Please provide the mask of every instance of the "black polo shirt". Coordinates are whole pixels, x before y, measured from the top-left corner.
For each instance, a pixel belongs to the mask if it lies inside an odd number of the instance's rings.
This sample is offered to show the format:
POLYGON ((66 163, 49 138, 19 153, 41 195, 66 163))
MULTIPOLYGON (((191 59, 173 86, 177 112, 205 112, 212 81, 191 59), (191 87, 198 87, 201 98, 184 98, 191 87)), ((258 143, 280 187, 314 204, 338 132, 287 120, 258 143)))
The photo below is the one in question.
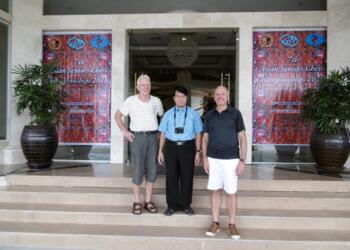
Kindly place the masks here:
POLYGON ((238 133, 245 130, 243 119, 240 111, 230 106, 228 106, 225 110, 220 113, 215 109, 208 112, 205 117, 204 124, 204 133, 208 133, 209 139, 207 156, 210 157, 220 159, 235 159, 240 157, 239 148, 238 133))

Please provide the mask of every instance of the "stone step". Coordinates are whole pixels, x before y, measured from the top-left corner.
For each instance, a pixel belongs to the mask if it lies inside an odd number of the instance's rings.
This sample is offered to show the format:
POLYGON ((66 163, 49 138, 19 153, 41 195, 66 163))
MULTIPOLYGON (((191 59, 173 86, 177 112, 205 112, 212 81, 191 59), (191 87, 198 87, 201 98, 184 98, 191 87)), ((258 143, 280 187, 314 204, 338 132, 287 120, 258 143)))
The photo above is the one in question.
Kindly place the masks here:
POLYGON ((116 249, 180 249, 203 250, 215 249, 226 250, 247 249, 252 250, 271 249, 275 250, 280 249, 286 250, 325 249, 340 250, 350 249, 350 243, 349 239, 350 231, 344 230, 278 230, 240 229, 242 239, 237 241, 229 239, 225 228, 213 238, 206 237, 204 234, 205 228, 160 227, 152 226, 127 226, 103 225, 35 223, 0 222, 0 242, 5 245, 9 246, 24 247, 36 247, 80 249, 84 248, 89 249, 109 250, 116 249))
MULTIPOLYGON (((100 176, 96 177, 86 176, 61 176, 32 174, 28 175, 15 174, 13 175, 6 176, 6 179, 10 185, 39 186, 77 187, 97 187, 120 188, 131 188, 131 181, 130 177, 106 177, 100 176)), ((240 179, 238 185, 239 190, 250 191, 285 191, 308 192, 350 192, 350 181, 343 181, 340 179, 330 177, 325 180, 310 179, 304 180, 273 180, 269 179, 265 180, 257 179, 240 179)), ((194 189, 206 189, 207 183, 207 176, 195 176, 194 181, 194 189)), ((165 188, 165 180, 164 176, 160 176, 155 184, 155 188, 165 188)))
MULTIPOLYGON (((48 248, 44 247, 46 248, 38 247, 40 248, 34 247, 36 248, 32 247, 27 247, 29 246, 23 247, 16 247, 10 246, 0 245, 0 249, 3 250, 73 250, 73 249, 63 248, 48 248)), ((89 250, 87 249, 74 249, 75 250, 89 250)))
MULTIPOLYGON (((118 206, 129 206, 133 201, 132 189, 128 188, 100 188, 56 187, 26 186, 10 186, 5 188, 0 188, 0 202, 17 203, 35 203, 58 204, 102 205, 107 206, 113 205, 118 206)), ((275 192, 239 191, 238 196, 238 207, 245 209, 276 209, 299 210, 329 210, 350 211, 350 193, 300 192, 275 192)), ((210 196, 208 190, 194 190, 192 206, 197 207, 209 208, 210 204, 210 196)), ((161 205, 165 204, 165 189, 155 189, 153 199, 157 204, 161 205)), ((226 204, 225 199, 223 199, 223 208, 226 204)))
MULTIPOLYGON (((149 214, 145 210, 141 216, 132 215, 130 206, 96 206, 45 204, 5 203, 0 203, 0 221, 32 222, 41 223, 59 223, 82 224, 123 225, 132 225, 178 227, 207 227, 211 221, 211 212, 209 208, 195 208, 196 215, 189 216, 180 211, 172 216, 167 216, 163 215, 164 207, 159 207, 159 212, 155 214, 149 214)), ((323 211, 301 210, 277 210, 239 209, 237 213, 237 223, 240 228, 251 229, 269 229, 314 230, 350 230, 350 211, 323 211)), ((226 224, 228 220, 227 211, 223 209, 222 213, 222 225, 226 224)))

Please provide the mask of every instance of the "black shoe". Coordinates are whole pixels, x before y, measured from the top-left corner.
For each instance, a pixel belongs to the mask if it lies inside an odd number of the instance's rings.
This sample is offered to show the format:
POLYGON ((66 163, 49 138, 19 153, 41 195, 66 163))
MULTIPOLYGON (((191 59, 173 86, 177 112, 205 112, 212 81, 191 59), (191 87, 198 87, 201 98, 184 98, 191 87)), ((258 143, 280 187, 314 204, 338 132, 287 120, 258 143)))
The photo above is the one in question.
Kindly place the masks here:
POLYGON ((195 213, 191 207, 188 207, 183 209, 184 213, 186 213, 188 215, 194 215, 195 213))
POLYGON ((175 212, 176 211, 172 208, 168 207, 164 212, 164 213, 166 216, 170 216, 174 214, 175 212))

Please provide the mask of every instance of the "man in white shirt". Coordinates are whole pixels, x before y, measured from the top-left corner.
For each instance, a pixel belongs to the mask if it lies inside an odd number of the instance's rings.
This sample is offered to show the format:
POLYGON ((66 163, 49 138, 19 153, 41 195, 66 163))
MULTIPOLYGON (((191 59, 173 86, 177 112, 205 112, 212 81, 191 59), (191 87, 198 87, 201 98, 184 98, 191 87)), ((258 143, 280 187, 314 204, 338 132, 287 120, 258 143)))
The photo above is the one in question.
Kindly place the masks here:
POLYGON ((115 119, 125 138, 127 138, 131 146, 131 163, 133 170, 133 175, 132 180, 135 199, 133 206, 132 212, 138 215, 142 213, 142 205, 140 195, 140 187, 143 181, 143 177, 145 174, 146 186, 145 202, 143 206, 144 209, 151 213, 155 213, 159 210, 152 201, 152 195, 155 181, 157 177, 156 174, 157 165, 156 161, 156 157, 158 150, 158 124, 157 115, 162 116, 164 111, 160 99, 150 95, 151 87, 151 82, 148 75, 141 75, 137 80, 137 86, 138 94, 127 98, 119 109, 115 115, 115 119), (128 114, 130 118, 130 130, 128 130, 123 121, 122 116, 127 116, 128 114))

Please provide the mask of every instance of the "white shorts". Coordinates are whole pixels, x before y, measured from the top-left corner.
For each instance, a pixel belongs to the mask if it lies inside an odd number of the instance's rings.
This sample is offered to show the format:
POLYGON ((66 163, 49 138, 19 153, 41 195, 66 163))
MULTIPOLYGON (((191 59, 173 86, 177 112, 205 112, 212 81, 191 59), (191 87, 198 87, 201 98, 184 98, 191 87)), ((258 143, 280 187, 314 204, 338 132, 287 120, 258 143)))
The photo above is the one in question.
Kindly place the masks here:
POLYGON ((237 175, 236 170, 239 163, 239 159, 220 159, 212 158, 208 157, 209 167, 209 177, 207 189, 210 190, 215 190, 224 189, 225 192, 229 194, 235 194, 237 191, 238 178, 237 175))

